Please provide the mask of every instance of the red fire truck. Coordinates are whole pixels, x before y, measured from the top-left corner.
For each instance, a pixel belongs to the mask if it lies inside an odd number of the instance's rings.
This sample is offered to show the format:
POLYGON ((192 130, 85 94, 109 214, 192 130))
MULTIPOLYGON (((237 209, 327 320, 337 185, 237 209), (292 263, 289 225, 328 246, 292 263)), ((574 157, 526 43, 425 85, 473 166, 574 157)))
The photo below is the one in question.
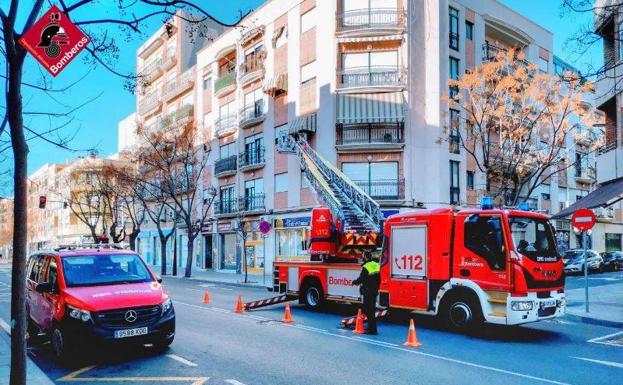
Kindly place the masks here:
POLYGON ((274 291, 298 297, 300 302, 311 308, 318 308, 328 301, 356 303, 360 301, 358 288, 351 285, 361 269, 358 260, 363 250, 375 250, 380 242, 381 283, 378 306, 389 309, 399 309, 442 317, 452 328, 463 329, 480 322, 514 325, 556 317, 564 314, 565 304, 563 263, 557 252, 554 230, 545 214, 513 209, 494 209, 490 207, 455 212, 450 208, 422 209, 393 215, 383 221, 377 205, 333 166, 322 158, 303 141, 297 142, 297 153, 307 177, 325 205, 312 211, 310 246, 311 262, 275 262, 274 267, 274 291))

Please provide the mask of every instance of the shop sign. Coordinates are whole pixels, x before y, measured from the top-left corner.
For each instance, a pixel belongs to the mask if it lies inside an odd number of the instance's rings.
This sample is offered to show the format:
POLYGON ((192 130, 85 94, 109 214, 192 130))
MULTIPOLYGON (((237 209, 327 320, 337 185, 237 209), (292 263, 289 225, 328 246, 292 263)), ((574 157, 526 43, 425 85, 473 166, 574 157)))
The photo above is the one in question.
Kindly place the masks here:
POLYGON ((291 218, 279 218, 275 219, 275 228, 282 228, 303 227, 307 227, 310 225, 311 217, 293 217, 291 218))
POLYGON ((232 230, 232 226, 231 222, 221 222, 223 223, 218 223, 217 227, 217 231, 220 232, 225 232, 230 231, 232 230))
POLYGON ((213 223, 211 222, 207 223, 205 223, 202 225, 201 232, 204 233, 211 233, 213 230, 213 223))

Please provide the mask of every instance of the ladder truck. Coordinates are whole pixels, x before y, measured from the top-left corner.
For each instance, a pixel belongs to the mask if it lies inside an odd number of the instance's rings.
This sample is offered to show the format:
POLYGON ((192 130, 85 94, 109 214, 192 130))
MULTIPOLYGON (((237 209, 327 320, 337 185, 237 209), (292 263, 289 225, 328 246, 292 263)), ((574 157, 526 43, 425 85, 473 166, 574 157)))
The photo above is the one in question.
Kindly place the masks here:
POLYGON ((381 283, 377 307, 390 311, 399 310, 440 317, 448 326, 460 330, 469 328, 482 322, 507 325, 516 325, 564 315, 565 305, 563 261, 557 251, 554 230, 545 214, 515 209, 494 209, 490 201, 480 209, 456 211, 448 208, 420 209, 393 215, 384 220, 378 203, 333 165, 314 150, 302 135, 292 141, 303 171, 322 206, 312 209, 309 253, 310 262, 274 262, 274 291, 290 298, 297 297, 301 303, 312 309, 317 309, 327 302, 360 303, 359 289, 351 284, 360 272, 360 258, 364 250, 377 251, 380 247, 381 283))

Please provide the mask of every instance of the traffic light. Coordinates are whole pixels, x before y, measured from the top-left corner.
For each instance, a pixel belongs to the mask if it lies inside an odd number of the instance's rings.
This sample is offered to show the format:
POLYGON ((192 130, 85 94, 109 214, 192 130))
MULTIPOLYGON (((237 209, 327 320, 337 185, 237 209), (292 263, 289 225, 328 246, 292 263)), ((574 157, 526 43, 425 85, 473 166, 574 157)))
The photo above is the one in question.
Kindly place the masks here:
POLYGON ((41 209, 45 209, 47 200, 46 196, 40 196, 39 199, 39 208, 41 209))

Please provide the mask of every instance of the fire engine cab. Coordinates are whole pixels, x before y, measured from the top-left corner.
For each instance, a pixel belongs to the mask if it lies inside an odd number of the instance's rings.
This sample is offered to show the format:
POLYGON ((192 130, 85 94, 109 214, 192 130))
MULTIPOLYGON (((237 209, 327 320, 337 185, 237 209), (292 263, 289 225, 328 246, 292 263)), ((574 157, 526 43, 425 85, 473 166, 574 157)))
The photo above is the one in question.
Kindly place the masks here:
POLYGON ((317 308, 327 301, 356 303, 360 301, 358 288, 351 284, 360 272, 359 258, 364 250, 376 250, 380 245, 381 282, 378 306, 387 309, 398 309, 441 317, 451 327, 462 329, 481 322, 514 325, 556 317, 564 314, 565 304, 563 263, 557 251, 554 230, 546 214, 514 209, 493 209, 489 203, 481 209, 455 211, 449 208, 423 209, 393 215, 384 220, 376 203, 330 163, 322 158, 304 140, 298 140, 296 148, 303 170, 325 207, 315 208, 312 213, 309 262, 274 262, 274 290, 293 296, 310 308, 317 308))

